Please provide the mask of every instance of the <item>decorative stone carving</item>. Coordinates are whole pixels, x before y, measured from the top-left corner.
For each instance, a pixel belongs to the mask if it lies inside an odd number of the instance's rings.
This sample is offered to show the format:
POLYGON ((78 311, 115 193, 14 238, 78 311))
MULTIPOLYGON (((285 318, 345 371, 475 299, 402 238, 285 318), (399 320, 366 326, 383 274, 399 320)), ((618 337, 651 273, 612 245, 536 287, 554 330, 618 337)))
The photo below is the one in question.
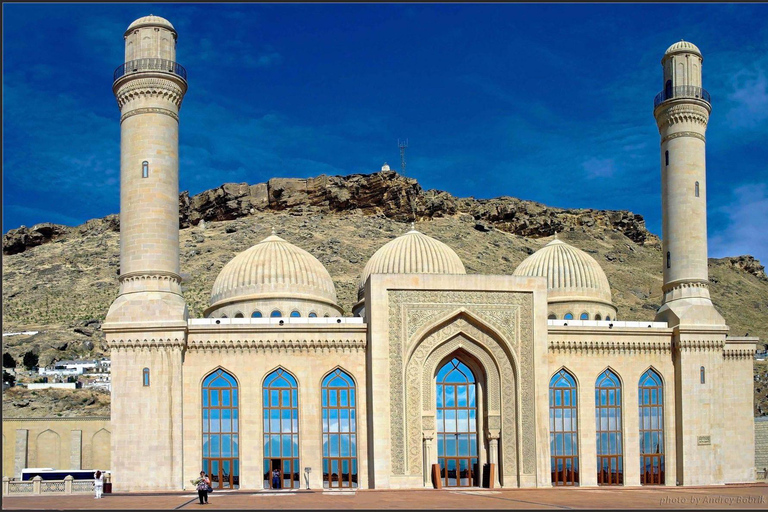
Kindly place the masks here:
POLYGON ((166 115, 173 118, 178 122, 180 117, 174 112, 168 109, 153 107, 146 107, 132 110, 121 116, 120 122, 122 123, 126 119, 135 115, 150 113, 156 113, 166 115))
POLYGON ((673 346, 670 339, 655 341, 640 340, 634 341, 621 341, 599 339, 595 340, 559 340, 551 341, 548 346, 550 352, 563 353, 575 352, 595 354, 621 354, 644 353, 657 353, 670 352, 673 346))
MULTIPOLYGON (((519 422, 523 438, 535 439, 533 352, 533 298, 529 292, 487 292, 392 290, 389 294, 389 332, 390 386, 392 469, 394 475, 418 474, 418 470, 406 472, 406 452, 408 461, 412 463, 411 451, 405 440, 407 422, 414 420, 420 425, 422 393, 406 394, 404 379, 406 375, 405 355, 433 333, 420 331, 444 316, 464 311, 476 318, 492 332, 499 333, 493 337, 475 327, 478 333, 470 332, 464 333, 471 338, 473 334, 482 338, 482 344, 498 362, 507 361, 508 369, 502 369, 500 388, 505 401, 512 404, 510 413, 504 412, 503 416, 519 422), (517 395, 516 374, 520 382, 520 407, 514 399, 517 395), (519 368, 519 373, 514 372, 513 365, 519 368), (514 409, 519 409, 519 419, 514 409), (410 411, 415 411, 412 417, 410 411)), ((509 429, 509 435, 504 435, 503 450, 504 468, 511 473, 517 472, 516 438, 518 429, 505 423, 503 429, 509 429)), ((520 447, 522 462, 522 474, 535 475, 535 443, 525 443, 520 447)), ((447 319, 445 326, 439 325, 433 330, 440 330, 442 340, 447 340, 461 331, 447 319)), ((409 380, 422 381, 421 371, 413 369, 407 376, 409 380)), ((467 322, 466 329, 472 330, 467 322)))
POLYGON ((185 91, 171 80, 160 78, 143 78, 129 81, 119 87, 116 93, 116 97, 119 108, 121 108, 131 100, 144 96, 164 99, 180 107, 185 91))
POLYGON ((683 103, 672 105, 657 116, 657 123, 660 130, 669 125, 684 122, 693 122, 705 126, 707 125, 709 114, 708 110, 702 106, 690 103, 683 103))
POLYGON ((700 133, 691 131, 681 131, 683 132, 678 132, 670 134, 662 138, 661 143, 662 145, 667 141, 675 138, 684 136, 697 138, 706 143, 706 139, 704 135, 700 133))

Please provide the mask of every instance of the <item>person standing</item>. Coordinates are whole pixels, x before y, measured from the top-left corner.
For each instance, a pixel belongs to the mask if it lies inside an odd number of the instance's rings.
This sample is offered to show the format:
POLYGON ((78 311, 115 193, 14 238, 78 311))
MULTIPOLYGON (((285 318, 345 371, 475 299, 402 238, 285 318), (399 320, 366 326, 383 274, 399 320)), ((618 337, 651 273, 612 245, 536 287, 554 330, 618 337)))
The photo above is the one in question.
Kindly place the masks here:
POLYGON ((280 489, 281 487, 280 476, 280 472, 278 469, 274 469, 272 473, 272 487, 275 489, 280 489))
POLYGON ((198 494, 200 504, 208 504, 208 490, 210 487, 210 480, 204 471, 201 471, 199 478, 193 481, 193 485, 195 483, 198 494))
POLYGON ((95 498, 93 499, 98 499, 102 498, 103 486, 104 481, 103 474, 100 470, 97 470, 94 475, 94 484, 95 498))

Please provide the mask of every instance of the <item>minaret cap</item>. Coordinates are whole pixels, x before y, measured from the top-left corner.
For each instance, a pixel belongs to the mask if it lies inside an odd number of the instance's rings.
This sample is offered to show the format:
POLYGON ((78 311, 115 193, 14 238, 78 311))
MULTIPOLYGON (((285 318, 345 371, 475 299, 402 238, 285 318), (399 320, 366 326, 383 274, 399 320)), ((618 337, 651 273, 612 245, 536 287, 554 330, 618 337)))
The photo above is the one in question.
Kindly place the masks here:
POLYGON ((673 54, 682 53, 693 53, 703 58, 702 54, 698 47, 692 43, 682 40, 673 44, 667 49, 664 55, 665 60, 669 56, 673 54))
POLYGON ((176 31, 172 24, 167 19, 150 14, 149 16, 145 16, 138 19, 131 23, 127 29, 126 34, 141 27, 152 26, 164 27, 170 31, 176 36, 176 31))
POLYGON ((385 162, 383 166, 381 167, 381 171, 387 171, 391 170, 389 165, 385 162))

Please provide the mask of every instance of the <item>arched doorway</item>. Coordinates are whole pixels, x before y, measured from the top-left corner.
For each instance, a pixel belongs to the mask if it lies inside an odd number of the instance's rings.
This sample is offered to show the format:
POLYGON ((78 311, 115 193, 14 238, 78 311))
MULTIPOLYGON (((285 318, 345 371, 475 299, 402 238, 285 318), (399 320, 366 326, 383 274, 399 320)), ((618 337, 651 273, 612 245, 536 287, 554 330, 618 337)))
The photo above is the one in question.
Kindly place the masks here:
POLYGON ((278 368, 265 378, 263 386, 264 448, 264 488, 300 488, 299 449, 298 386, 295 378, 282 368, 278 368))
POLYGON ((441 469, 441 478, 445 487, 468 487, 480 485, 476 480, 479 475, 478 467, 477 410, 477 392, 475 376, 469 368, 458 359, 454 357, 438 370, 436 380, 436 412, 438 455, 438 463, 441 469))

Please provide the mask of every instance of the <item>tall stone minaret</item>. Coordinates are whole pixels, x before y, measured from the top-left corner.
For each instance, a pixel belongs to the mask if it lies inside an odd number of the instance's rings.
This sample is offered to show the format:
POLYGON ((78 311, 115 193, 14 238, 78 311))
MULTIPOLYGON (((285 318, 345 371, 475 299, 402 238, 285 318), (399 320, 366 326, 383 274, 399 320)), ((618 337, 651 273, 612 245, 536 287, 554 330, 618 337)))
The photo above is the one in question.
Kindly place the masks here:
POLYGON ((120 261, 119 294, 109 309, 103 327, 111 350, 112 368, 112 466, 113 482, 115 490, 180 489, 184 482, 182 472, 182 356, 186 340, 188 310, 181 292, 179 269, 179 191, 178 148, 179 110, 187 88, 186 71, 176 63, 175 49, 177 34, 171 23, 160 17, 150 15, 134 21, 125 32, 125 63, 115 70, 113 88, 121 114, 120 261), (147 468, 163 468, 166 477, 147 478, 147 468))
POLYGON ((662 58, 663 76, 663 89, 654 100, 654 112, 661 138, 661 146, 663 265, 663 294, 662 305, 657 314, 657 320, 676 324, 724 325, 724 320, 711 303, 708 285, 707 246, 705 134, 711 108, 709 94, 702 87, 702 54, 696 46, 688 42, 681 41, 669 47, 662 58))

